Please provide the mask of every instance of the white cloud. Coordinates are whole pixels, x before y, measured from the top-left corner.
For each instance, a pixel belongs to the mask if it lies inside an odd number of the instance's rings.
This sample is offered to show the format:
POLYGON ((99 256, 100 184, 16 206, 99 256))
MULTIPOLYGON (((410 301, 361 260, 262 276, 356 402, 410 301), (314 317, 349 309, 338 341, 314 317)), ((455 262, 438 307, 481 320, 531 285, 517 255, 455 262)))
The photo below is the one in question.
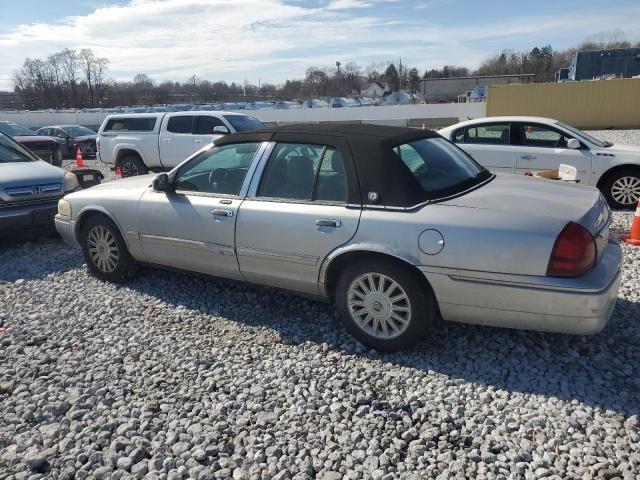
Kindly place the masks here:
POLYGON ((331 0, 328 4, 326 8, 329 10, 339 10, 359 8, 364 8, 368 7, 372 5, 370 2, 361 0, 331 0))
POLYGON ((388 0, 333 0, 323 8, 312 7, 307 3, 275 0, 133 0, 124 5, 101 7, 87 15, 70 17, 55 22, 20 25, 8 32, 0 33, 0 89, 10 88, 9 78, 27 57, 40 58, 63 48, 92 48, 97 55, 109 58, 111 75, 119 79, 131 78, 137 73, 146 73, 156 80, 185 80, 192 75, 213 80, 241 81, 245 79, 275 82, 302 76, 308 65, 333 65, 336 60, 357 62, 363 64, 401 58, 405 64, 431 68, 449 64, 477 66, 485 56, 513 45, 518 39, 521 44, 546 43, 553 34, 583 40, 585 32, 600 31, 603 24, 615 25, 630 32, 638 31, 634 20, 640 16, 640 7, 635 6, 544 16, 523 16, 491 23, 460 19, 447 26, 406 12, 395 14, 375 7, 382 5, 401 6, 405 3, 388 0))

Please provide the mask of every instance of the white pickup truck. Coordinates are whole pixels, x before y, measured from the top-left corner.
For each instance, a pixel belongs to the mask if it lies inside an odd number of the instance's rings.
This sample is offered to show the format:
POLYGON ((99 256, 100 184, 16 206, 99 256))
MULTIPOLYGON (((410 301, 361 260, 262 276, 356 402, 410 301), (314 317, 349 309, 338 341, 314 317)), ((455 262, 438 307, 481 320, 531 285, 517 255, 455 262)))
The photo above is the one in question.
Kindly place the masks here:
POLYGON ((187 112, 120 114, 107 116, 99 129, 97 140, 97 158, 104 163, 111 164, 121 169, 123 177, 142 175, 154 170, 162 170, 174 167, 192 154, 222 135, 260 128, 264 125, 251 116, 236 112, 225 112, 189 111, 187 112))

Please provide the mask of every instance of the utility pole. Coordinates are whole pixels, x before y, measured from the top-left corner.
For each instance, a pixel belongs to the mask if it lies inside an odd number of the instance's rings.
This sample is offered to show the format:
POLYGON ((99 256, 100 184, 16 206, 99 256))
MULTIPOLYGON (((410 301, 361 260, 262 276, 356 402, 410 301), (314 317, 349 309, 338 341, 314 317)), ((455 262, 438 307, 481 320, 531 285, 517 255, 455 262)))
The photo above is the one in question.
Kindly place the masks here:
POLYGON ((341 62, 337 61, 336 60, 337 72, 337 80, 338 86, 337 84, 338 92, 338 97, 340 97, 340 70, 341 62))
POLYGON ((399 90, 402 90, 402 62, 400 57, 399 62, 399 73, 398 71, 399 79, 399 90))

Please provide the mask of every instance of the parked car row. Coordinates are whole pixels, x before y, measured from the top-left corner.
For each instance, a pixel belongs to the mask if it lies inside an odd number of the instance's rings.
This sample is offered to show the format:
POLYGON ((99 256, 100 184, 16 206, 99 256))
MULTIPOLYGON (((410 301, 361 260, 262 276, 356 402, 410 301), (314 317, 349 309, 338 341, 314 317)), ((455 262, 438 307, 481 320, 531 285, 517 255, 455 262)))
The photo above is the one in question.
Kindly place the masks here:
POLYGON ((66 125, 42 127, 35 132, 26 126, 14 122, 0 121, 0 132, 9 136, 28 149, 41 159, 55 166, 61 166, 63 158, 74 158, 79 146, 84 156, 95 156, 97 133, 87 128, 79 125, 66 125))
MULTIPOLYGON (((604 198, 594 187, 543 180, 486 169, 458 146, 435 132, 364 124, 266 128, 218 137, 205 148, 188 147, 196 151, 168 172, 115 181, 65 196, 59 203, 55 223, 64 240, 82 250, 90 272, 102 279, 121 283, 131 275, 135 263, 158 265, 291 290, 333 302, 347 329, 366 345, 382 350, 399 350, 413 345, 429 330, 436 318, 469 323, 590 335, 602 329, 613 311, 621 276, 622 252, 617 242, 609 236, 610 211, 604 198)), ((111 134, 110 159, 120 134, 147 131, 150 150, 161 166, 173 161, 162 157, 163 139, 184 135, 185 143, 194 142, 202 118, 179 116, 117 116, 106 120, 100 130, 100 154, 103 158, 103 133, 111 134), (170 132, 174 123, 182 132, 170 132)), ((222 113, 226 129, 240 130, 222 113)))

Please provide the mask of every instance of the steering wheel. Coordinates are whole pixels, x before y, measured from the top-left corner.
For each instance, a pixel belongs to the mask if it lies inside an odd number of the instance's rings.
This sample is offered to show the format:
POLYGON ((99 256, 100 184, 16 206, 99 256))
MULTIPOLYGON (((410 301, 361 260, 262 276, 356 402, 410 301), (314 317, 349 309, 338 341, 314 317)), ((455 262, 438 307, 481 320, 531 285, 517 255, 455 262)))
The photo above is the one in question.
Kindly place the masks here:
POLYGON ((229 193, 233 188, 233 186, 229 180, 229 173, 228 169, 223 168, 219 168, 211 171, 209 175, 209 184, 212 191, 219 193, 229 193))

